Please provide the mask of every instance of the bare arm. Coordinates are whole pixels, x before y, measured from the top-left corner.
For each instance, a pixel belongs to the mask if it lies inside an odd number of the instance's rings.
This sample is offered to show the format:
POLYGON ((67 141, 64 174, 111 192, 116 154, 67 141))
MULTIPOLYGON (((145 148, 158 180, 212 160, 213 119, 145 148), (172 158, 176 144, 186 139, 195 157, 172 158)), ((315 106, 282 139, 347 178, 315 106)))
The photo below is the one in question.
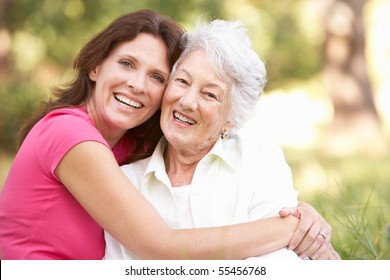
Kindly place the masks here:
POLYGON ((63 158, 55 171, 57 176, 80 203, 100 225, 129 250, 133 252, 139 257, 145 259, 242 259, 266 253, 287 246, 298 224, 298 219, 291 215, 285 218, 270 218, 244 224, 222 227, 180 230, 174 230, 169 228, 153 207, 131 183, 123 173, 116 162, 110 150, 102 144, 95 142, 84 142, 72 148, 63 158))

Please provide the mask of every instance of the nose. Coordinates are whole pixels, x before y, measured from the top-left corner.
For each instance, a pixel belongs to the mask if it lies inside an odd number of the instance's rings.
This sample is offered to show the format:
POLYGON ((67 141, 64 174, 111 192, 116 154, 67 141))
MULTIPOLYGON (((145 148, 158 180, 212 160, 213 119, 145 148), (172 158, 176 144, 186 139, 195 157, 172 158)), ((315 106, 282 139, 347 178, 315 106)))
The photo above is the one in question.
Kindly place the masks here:
POLYGON ((198 91, 194 89, 189 89, 182 95, 179 102, 182 109, 185 110, 196 111, 198 107, 198 91))
POLYGON ((138 71, 130 74, 129 78, 127 80, 127 86, 133 89, 134 93, 143 93, 145 90, 145 85, 146 75, 145 75, 139 71, 138 71))

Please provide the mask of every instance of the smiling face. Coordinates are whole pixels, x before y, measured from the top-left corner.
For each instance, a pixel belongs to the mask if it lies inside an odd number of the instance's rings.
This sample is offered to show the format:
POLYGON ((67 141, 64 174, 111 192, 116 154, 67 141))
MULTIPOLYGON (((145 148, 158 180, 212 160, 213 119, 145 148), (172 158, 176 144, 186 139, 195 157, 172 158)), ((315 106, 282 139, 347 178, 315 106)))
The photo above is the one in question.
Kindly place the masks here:
POLYGON ((176 149, 192 150, 193 151, 207 153, 218 139, 222 130, 230 127, 228 120, 228 114, 230 106, 229 86, 217 76, 214 70, 208 61, 206 54, 202 51, 195 51, 183 60, 178 66, 169 83, 165 92, 162 104, 162 112, 160 121, 162 130, 170 145, 176 149))
POLYGON ((162 98, 166 85, 170 70, 167 55, 167 48, 162 40, 146 33, 141 33, 131 41, 123 42, 117 45, 103 62, 92 71, 89 74, 90 79, 95 82, 94 91, 91 98, 87 104, 88 110, 94 121, 95 125, 110 144, 115 143, 127 130, 135 127, 141 124, 150 118, 160 107, 162 98))

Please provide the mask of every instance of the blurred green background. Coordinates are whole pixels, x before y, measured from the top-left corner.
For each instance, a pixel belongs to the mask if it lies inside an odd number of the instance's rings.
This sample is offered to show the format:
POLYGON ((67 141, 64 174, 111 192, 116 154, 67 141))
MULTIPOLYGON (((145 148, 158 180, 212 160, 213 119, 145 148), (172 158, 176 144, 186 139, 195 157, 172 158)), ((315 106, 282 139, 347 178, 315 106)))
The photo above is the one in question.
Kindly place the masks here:
POLYGON ((0 190, 4 182, 17 149, 17 133, 23 120, 31 114, 41 102, 50 96, 50 87, 68 82, 73 76, 72 62, 84 42, 119 15, 143 8, 153 9, 174 19, 187 29, 191 29, 199 15, 211 18, 238 19, 245 22, 257 53, 265 60, 268 71, 268 84, 260 101, 256 115, 241 132, 246 136, 271 141, 283 147, 288 162, 292 169, 296 187, 299 191, 301 199, 312 203, 333 226, 333 243, 343 259, 390 259, 390 51, 390 33, 387 28, 390 24, 390 0, 228 0, 224 1, 210 0, 165 1, 149 0, 140 1, 112 0, 65 0, 61 1, 43 0, 0 0, 0 190))

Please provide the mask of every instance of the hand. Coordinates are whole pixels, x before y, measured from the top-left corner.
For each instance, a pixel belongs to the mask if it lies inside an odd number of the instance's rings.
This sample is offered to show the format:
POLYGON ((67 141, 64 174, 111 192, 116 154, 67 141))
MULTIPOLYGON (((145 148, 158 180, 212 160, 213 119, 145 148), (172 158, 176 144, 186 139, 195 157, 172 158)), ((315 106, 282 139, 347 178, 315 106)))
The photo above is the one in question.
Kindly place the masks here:
POLYGON ((302 258, 319 259, 334 259, 338 260, 341 258, 330 243, 332 231, 332 228, 312 206, 303 202, 299 202, 298 207, 290 208, 283 208, 279 213, 281 217, 285 217, 289 215, 292 215, 300 219, 298 227, 291 239, 288 248, 292 250, 302 258))
POLYGON ((334 250, 333 246, 329 243, 327 246, 326 244, 319 249, 312 257, 309 257, 313 260, 341 260, 341 259, 338 253, 334 250))

